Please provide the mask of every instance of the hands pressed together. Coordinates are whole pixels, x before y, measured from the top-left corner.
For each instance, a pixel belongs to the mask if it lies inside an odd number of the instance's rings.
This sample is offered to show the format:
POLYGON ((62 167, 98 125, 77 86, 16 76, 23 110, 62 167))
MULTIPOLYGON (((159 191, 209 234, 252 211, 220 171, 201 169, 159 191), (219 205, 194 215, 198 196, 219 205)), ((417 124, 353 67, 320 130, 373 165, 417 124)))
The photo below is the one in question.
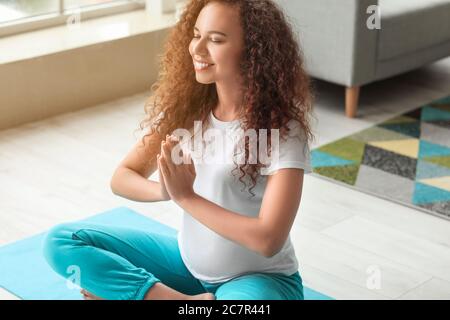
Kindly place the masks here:
POLYGON ((161 141, 161 152, 157 155, 157 160, 159 175, 159 179, 161 186, 163 198, 167 200, 171 199, 178 203, 179 202, 196 194, 193 189, 193 185, 196 175, 195 168, 190 155, 183 154, 182 150, 180 150, 180 155, 183 160, 181 164, 176 164, 172 156, 172 150, 179 144, 179 140, 176 137, 167 135, 165 140, 161 141))

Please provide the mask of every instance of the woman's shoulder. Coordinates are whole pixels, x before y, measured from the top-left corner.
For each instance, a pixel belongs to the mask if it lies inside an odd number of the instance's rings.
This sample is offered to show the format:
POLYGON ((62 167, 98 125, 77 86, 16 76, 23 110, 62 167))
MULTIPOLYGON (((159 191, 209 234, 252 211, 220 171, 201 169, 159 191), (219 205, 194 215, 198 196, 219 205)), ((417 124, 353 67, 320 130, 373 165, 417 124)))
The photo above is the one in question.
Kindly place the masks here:
POLYGON ((300 121, 296 119, 292 118, 291 119, 287 119, 287 121, 286 125, 289 131, 288 131, 286 135, 289 137, 296 137, 298 136, 303 137, 305 136, 303 127, 302 126, 300 121))

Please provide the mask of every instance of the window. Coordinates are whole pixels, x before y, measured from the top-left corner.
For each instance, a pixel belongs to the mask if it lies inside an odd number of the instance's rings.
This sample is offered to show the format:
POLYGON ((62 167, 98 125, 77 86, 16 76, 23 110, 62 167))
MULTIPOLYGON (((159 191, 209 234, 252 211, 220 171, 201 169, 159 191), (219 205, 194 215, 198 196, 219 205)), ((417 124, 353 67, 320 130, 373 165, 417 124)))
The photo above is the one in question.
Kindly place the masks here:
POLYGON ((8 35, 66 23, 69 17, 75 13, 80 14, 80 19, 86 19, 138 9, 145 8, 145 0, 0 0, 0 36, 8 35))
POLYGON ((101 0, 65 0, 64 3, 64 7, 67 9, 71 9, 81 7, 94 6, 96 5, 114 2, 119 2, 121 1, 101 0))
POLYGON ((58 7, 59 1, 52 0, 48 1, 25 1, 21 0, 17 1, 11 0, 0 0, 0 22, 6 22, 15 20, 20 19, 31 16, 54 12, 58 12, 58 7))

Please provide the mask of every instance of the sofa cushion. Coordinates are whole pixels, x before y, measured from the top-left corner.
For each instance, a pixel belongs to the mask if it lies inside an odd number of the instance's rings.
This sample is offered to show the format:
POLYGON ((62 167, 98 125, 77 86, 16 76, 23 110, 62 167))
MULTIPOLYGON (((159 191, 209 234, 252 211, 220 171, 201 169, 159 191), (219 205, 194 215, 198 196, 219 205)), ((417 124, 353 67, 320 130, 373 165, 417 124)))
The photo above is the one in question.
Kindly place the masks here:
POLYGON ((378 60, 386 60, 411 53, 450 41, 450 0, 379 0, 381 16, 381 26, 378 53, 378 60))

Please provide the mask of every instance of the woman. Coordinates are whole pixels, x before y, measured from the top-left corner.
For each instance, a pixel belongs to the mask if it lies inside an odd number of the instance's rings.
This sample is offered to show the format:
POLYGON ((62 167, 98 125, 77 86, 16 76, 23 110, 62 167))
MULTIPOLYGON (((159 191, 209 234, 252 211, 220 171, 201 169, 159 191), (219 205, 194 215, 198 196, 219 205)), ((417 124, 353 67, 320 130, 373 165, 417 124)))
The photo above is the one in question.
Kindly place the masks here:
MULTIPOLYGON (((313 138, 309 121, 312 110, 312 97, 309 80, 303 68, 302 56, 290 26, 280 8, 272 0, 191 0, 167 39, 159 81, 151 88, 155 90, 146 107, 147 116, 140 125, 147 131, 118 167, 111 181, 113 193, 132 200, 149 202, 172 200, 183 209, 182 227, 176 239, 154 233, 75 222, 58 225, 49 232, 45 245, 45 255, 50 265, 60 274, 67 277, 66 271, 69 265, 77 265, 81 270, 80 284, 85 299, 303 299, 303 286, 289 233, 300 204, 304 172, 311 172, 309 157, 309 141, 313 138), (194 121, 201 121, 202 129, 215 129, 227 144, 202 140, 200 157, 190 146, 171 134, 180 129, 196 134, 194 121), (255 154, 249 141, 240 139, 229 141, 230 133, 257 131, 268 128, 269 162, 257 157, 256 161, 249 161, 255 154), (147 180, 158 169, 159 182, 147 180), (245 161, 236 164, 236 149, 245 161), (174 161, 174 154, 181 155, 184 162, 174 161)), ((259 138, 257 148, 264 148, 259 138)))

